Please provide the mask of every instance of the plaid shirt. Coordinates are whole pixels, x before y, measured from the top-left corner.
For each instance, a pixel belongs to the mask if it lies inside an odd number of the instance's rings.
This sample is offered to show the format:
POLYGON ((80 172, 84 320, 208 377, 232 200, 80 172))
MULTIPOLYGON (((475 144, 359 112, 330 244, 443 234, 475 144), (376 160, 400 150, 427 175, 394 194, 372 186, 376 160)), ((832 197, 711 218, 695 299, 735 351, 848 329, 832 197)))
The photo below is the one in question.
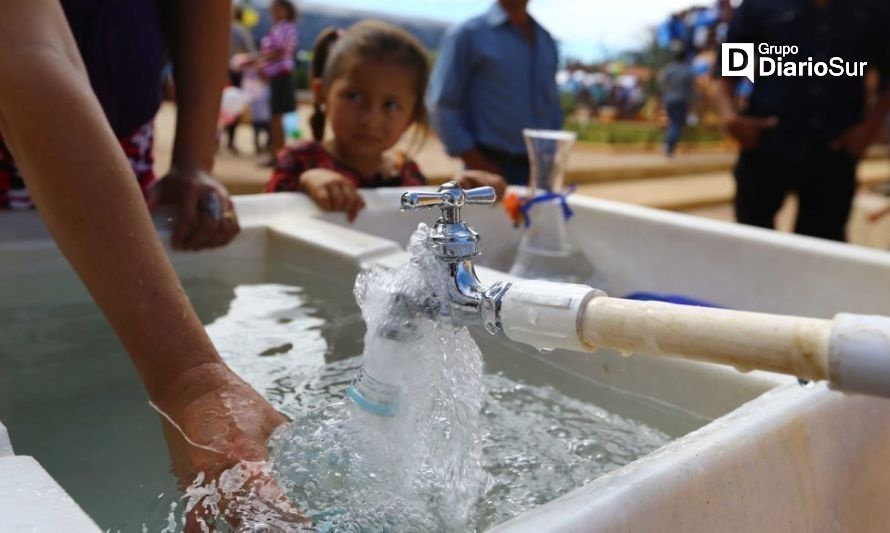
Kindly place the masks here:
POLYGON ((301 175, 309 170, 318 168, 332 170, 344 176, 360 188, 397 187, 425 186, 427 181, 414 161, 410 160, 403 152, 396 152, 394 169, 390 175, 379 174, 369 177, 362 176, 334 158, 320 143, 304 141, 282 150, 277 158, 276 167, 272 177, 265 187, 266 192, 302 191, 299 185, 301 175))
MULTIPOLYGON (((154 128, 152 120, 136 130, 131 134, 119 140, 121 147, 144 194, 156 183, 157 179, 153 168, 154 160, 153 156, 154 128)), ((25 183, 14 160, 12 155, 2 138, 0 138, 0 210, 27 210, 35 207, 26 188, 25 183)))

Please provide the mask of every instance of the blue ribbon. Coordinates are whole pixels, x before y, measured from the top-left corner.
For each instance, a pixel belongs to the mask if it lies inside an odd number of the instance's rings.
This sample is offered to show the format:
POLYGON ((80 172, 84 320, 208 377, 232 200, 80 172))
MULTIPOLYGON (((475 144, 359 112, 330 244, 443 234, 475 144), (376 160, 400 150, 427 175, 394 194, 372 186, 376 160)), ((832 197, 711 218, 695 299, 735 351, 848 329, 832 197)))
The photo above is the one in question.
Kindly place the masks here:
POLYGON ((568 205, 567 200, 568 196, 573 193, 576 187, 575 185, 571 185, 564 193, 558 193, 550 191, 543 193, 526 200, 519 208, 522 213, 525 227, 529 227, 531 224, 530 212, 533 205, 540 203, 549 202, 554 200, 559 202, 563 212, 564 219, 568 220, 573 216, 573 212, 568 205))

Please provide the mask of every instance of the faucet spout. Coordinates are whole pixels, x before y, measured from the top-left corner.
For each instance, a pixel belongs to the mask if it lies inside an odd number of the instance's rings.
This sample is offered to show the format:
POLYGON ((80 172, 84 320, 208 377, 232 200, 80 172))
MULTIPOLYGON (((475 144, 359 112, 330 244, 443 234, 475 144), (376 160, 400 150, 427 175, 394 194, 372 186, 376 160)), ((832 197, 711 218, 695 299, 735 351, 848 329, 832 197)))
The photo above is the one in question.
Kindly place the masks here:
POLYGON ((479 280, 471 260, 449 264, 449 282, 447 299, 450 305, 451 319, 455 325, 464 326, 482 325, 490 334, 499 334, 503 332, 499 317, 500 305, 503 296, 509 288, 509 283, 497 282, 489 287, 485 287, 479 280))

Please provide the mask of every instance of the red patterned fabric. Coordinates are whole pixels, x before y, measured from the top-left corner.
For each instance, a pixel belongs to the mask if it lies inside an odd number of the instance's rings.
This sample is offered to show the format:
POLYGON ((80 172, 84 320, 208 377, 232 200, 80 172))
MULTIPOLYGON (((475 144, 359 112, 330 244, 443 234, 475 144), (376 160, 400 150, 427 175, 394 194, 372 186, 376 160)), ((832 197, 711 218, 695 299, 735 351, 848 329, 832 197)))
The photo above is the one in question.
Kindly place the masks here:
POLYGON ((277 192, 300 191, 299 181, 302 174, 310 169, 328 169, 343 175, 360 188, 397 187, 425 186, 427 181, 415 162, 411 160, 402 152, 395 152, 395 167, 393 173, 387 177, 381 174, 370 177, 363 177, 336 159, 319 142, 304 141, 283 149, 278 156, 272 178, 265 186, 265 192, 277 192))
MULTIPOLYGON (((119 141, 127 159, 144 194, 157 180, 153 167, 153 146, 154 132, 153 123, 151 121, 126 138, 119 141)), ((0 137, 0 209, 22 210, 34 208, 33 204, 11 154, 0 137)))

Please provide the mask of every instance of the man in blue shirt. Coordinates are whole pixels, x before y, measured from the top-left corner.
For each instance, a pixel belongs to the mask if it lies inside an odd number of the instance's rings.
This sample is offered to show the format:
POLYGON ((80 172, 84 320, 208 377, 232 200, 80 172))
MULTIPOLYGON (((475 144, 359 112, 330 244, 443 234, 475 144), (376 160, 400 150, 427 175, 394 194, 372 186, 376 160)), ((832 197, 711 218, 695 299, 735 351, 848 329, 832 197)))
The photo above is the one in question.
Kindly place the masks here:
MULTIPOLYGON (((803 71, 795 76, 757 73, 748 108, 743 111, 737 110, 732 95, 736 78, 720 78, 717 102, 727 131, 739 142, 742 150, 735 169, 737 189, 735 203, 737 221, 772 229, 776 214, 789 192, 797 192, 799 205, 795 233, 841 241, 845 240, 845 229, 856 187, 856 163, 879 131, 890 105, 890 9, 886 0, 744 0, 732 17, 727 38, 729 43, 754 43, 756 52, 762 45, 795 47, 797 51, 782 58, 786 66, 803 71), (864 61, 878 70, 884 82, 874 106, 867 107, 865 77, 860 74, 836 76, 815 75, 812 68, 798 66, 829 61, 835 57, 857 64, 864 61)), ((721 66, 718 60, 714 74, 720 76, 721 66)))
POLYGON ((468 169, 475 169, 502 174, 510 184, 527 184, 529 171, 528 160, 522 132, 523 128, 544 129, 562 129, 562 114, 555 76, 558 62, 558 48, 552 36, 530 16, 527 10, 528 0, 499 0, 487 12, 449 30, 439 50, 439 56, 431 78, 427 99, 433 127, 444 143, 449 154, 461 158, 468 169))

